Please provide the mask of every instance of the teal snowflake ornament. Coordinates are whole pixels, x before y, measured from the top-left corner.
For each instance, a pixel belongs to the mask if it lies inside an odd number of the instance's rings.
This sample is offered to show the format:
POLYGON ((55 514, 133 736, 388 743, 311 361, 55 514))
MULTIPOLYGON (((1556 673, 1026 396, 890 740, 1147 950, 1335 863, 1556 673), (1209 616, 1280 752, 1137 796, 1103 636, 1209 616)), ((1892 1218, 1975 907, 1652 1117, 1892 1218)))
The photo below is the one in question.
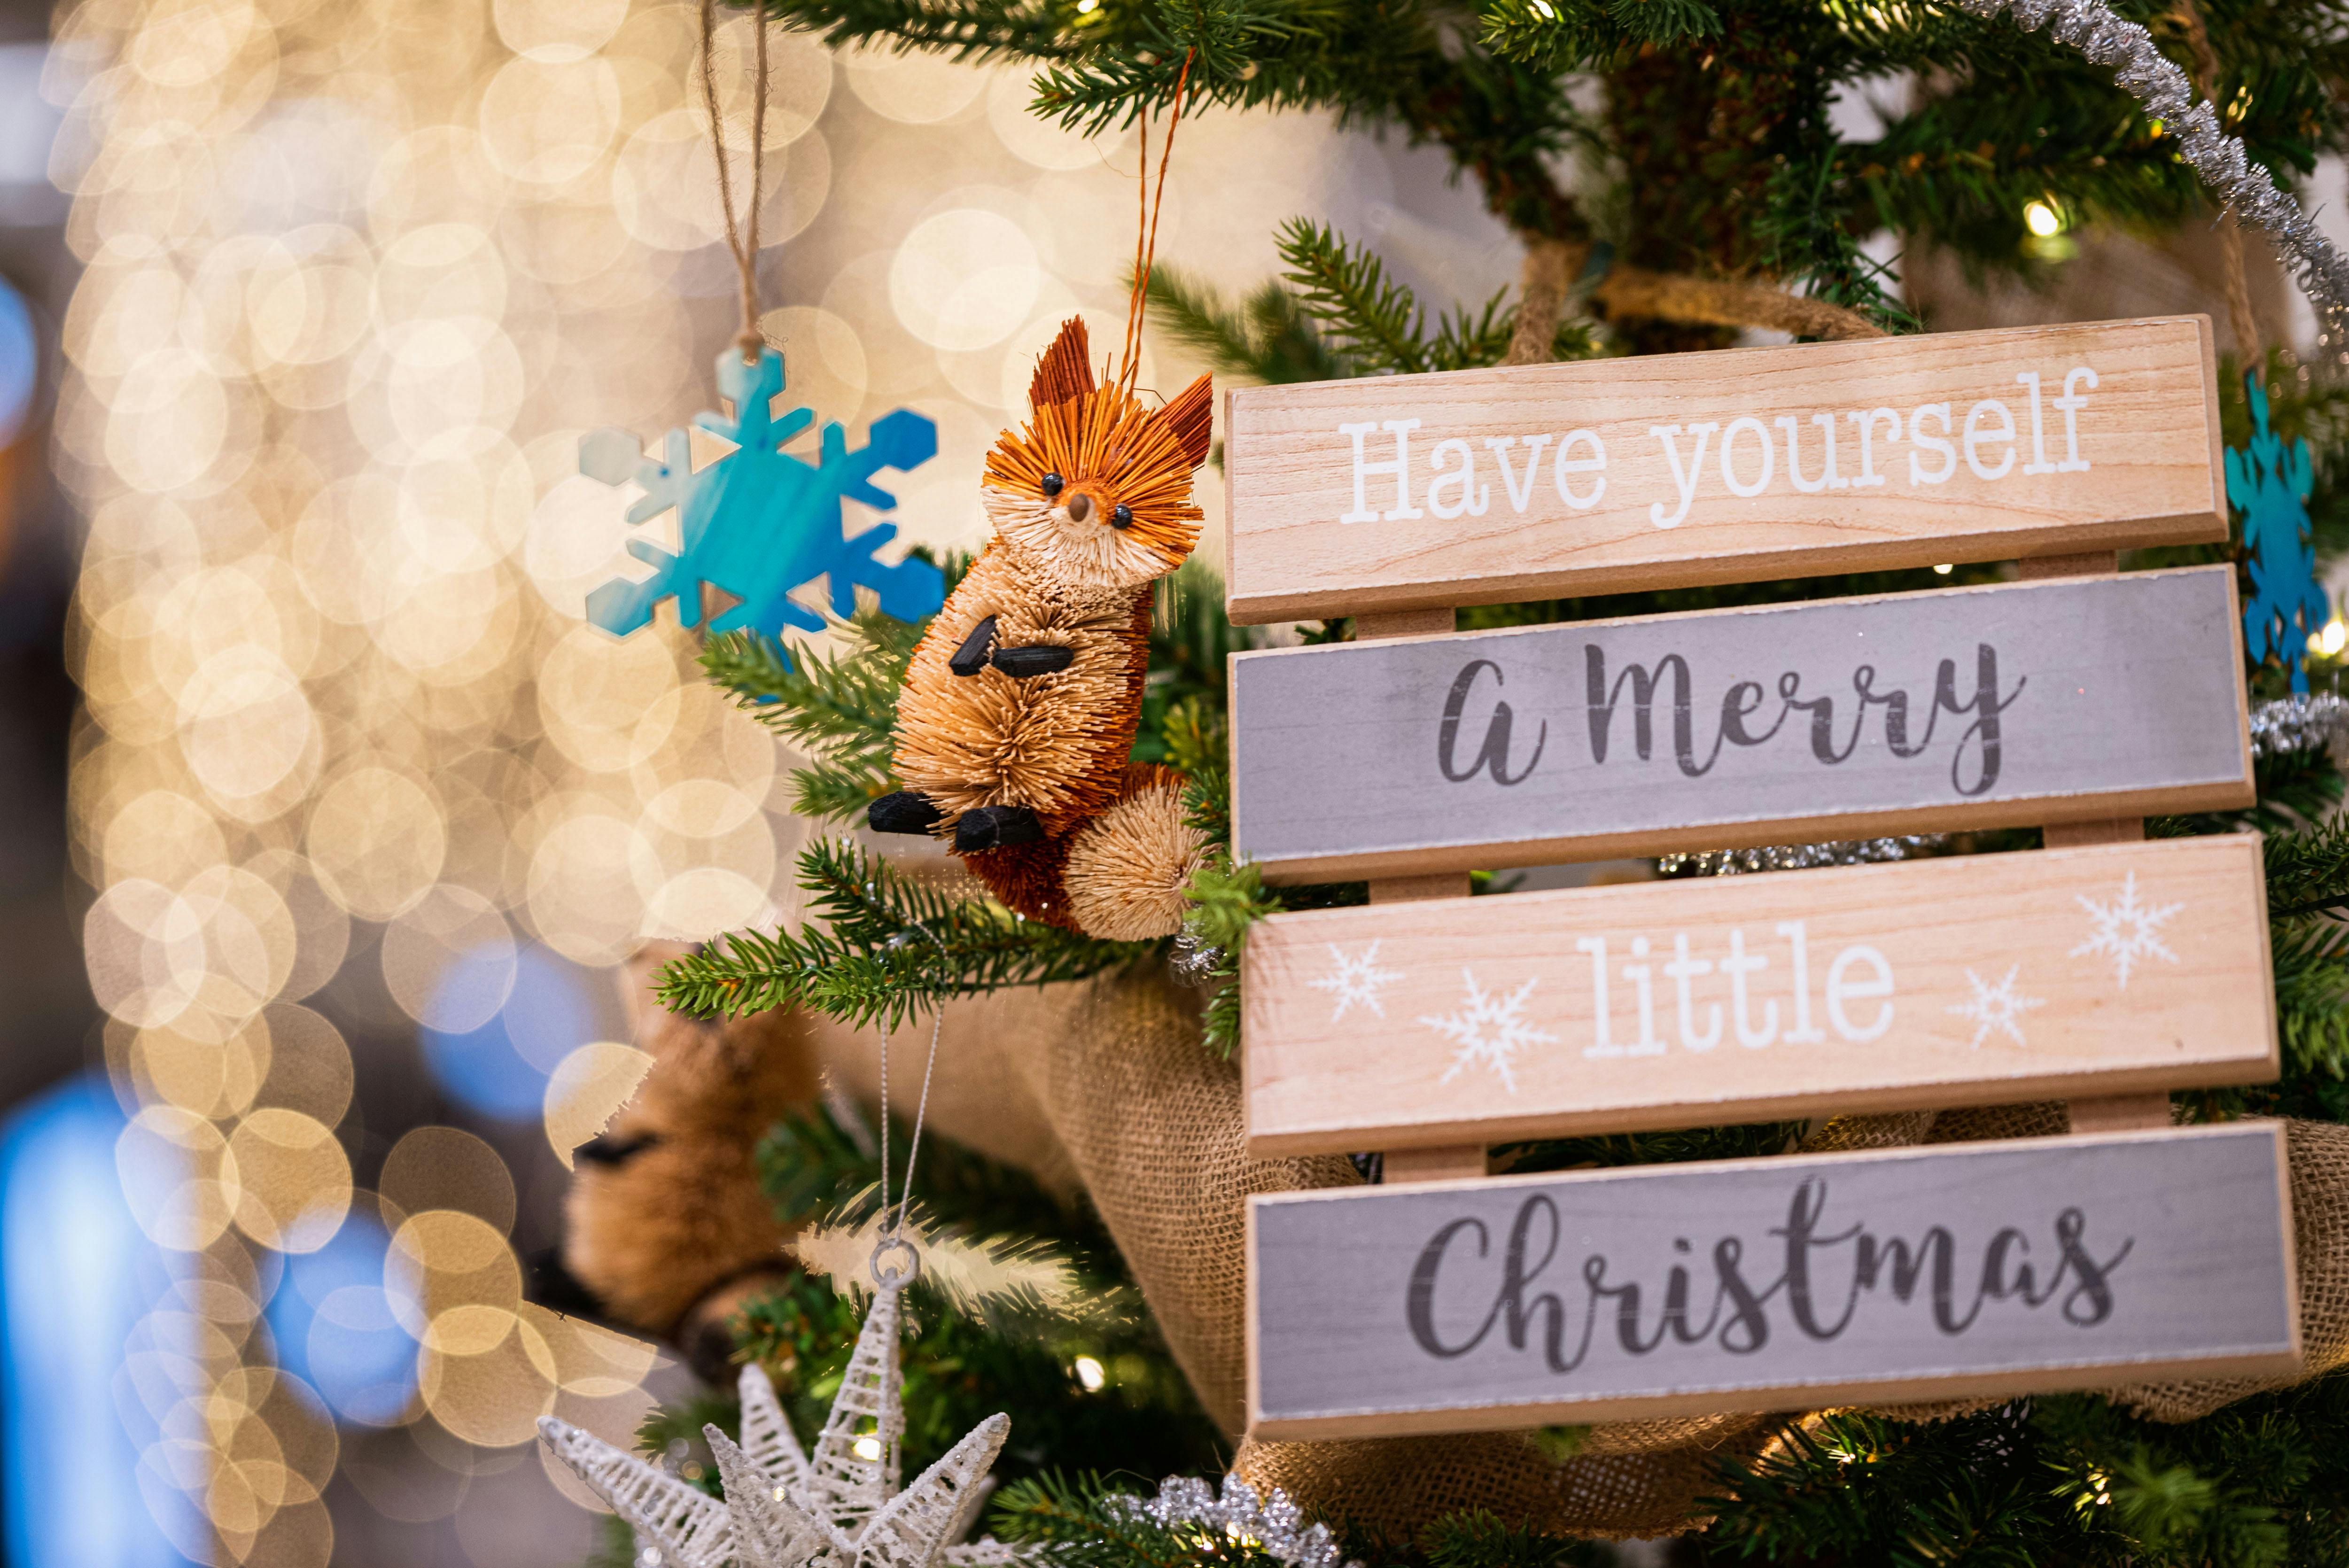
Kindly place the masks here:
POLYGON ((2260 376, 2255 371, 2245 377, 2255 428, 2248 446, 2224 453, 2228 500, 2243 512, 2243 535, 2253 593, 2243 615, 2248 656, 2256 663, 2273 654, 2290 669, 2292 692, 2304 695, 2309 688, 2303 664, 2308 639, 2322 630, 2331 616, 2328 597, 2315 581, 2315 563, 2305 502, 2313 489, 2313 463, 2304 440, 2286 445, 2271 430, 2269 402, 2260 376))
POLYGON ((674 509, 678 516, 681 550, 676 555, 640 537, 628 541, 628 552, 656 570, 642 582, 615 577, 587 595, 587 618, 606 632, 624 636, 647 624, 661 600, 674 599, 683 625, 700 624, 705 584, 740 602, 710 618, 711 632, 749 629, 776 639, 786 625, 817 633, 826 624, 822 615, 790 597, 793 590, 823 577, 833 614, 844 618, 854 611, 857 587, 874 590, 883 612, 910 623, 935 614, 944 603, 944 579, 937 566, 914 557, 888 565, 874 558, 899 531, 886 521, 849 537, 843 508, 844 499, 888 511, 896 499, 871 482, 884 468, 907 472, 936 455, 935 422, 903 408, 873 422, 864 446, 851 451, 840 423, 824 424, 813 463, 780 449, 815 420, 814 411, 802 407, 776 419, 771 406, 785 386, 783 357, 770 347, 751 365, 730 348, 717 357, 717 386, 736 411, 731 418, 708 411, 694 416, 693 426, 732 444, 732 449, 696 472, 688 429, 668 430, 657 456, 647 455, 629 431, 603 428, 581 438, 581 472, 614 487, 634 480, 645 492, 626 512, 627 523, 640 526, 674 509))

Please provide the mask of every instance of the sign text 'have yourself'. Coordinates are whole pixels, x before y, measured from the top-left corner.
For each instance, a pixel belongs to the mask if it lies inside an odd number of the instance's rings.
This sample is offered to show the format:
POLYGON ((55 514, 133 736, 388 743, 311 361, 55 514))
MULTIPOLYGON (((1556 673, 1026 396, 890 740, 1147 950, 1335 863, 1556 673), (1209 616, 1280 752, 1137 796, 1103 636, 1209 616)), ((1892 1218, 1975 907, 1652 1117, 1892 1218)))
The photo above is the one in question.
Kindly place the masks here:
POLYGON ((1229 604, 1234 621, 1252 622, 2141 545, 2221 540, 2226 536, 2209 330, 2203 317, 2181 317, 1239 389, 1228 406, 1229 604))

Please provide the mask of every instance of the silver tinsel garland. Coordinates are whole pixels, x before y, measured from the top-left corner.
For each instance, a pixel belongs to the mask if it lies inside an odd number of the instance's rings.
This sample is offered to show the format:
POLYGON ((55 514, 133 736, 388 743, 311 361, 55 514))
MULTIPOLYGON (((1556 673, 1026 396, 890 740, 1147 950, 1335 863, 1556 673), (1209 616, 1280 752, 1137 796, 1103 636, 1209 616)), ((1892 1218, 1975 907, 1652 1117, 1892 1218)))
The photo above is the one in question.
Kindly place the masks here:
POLYGON ((1930 833, 1796 845, 1776 845, 1734 850, 1668 854, 1657 860, 1658 872, 1665 877, 1690 872, 1701 877, 1901 861, 1940 850, 1947 841, 1948 834, 1930 833))
POLYGON ((1206 942, 1188 927, 1176 936, 1168 958, 1169 971, 1178 983, 1193 988, 1206 988, 1217 984, 1216 972, 1226 957, 1222 948, 1206 942))
POLYGON ((2158 52, 2147 28, 2120 17, 2099 0, 1958 0, 1964 11, 1986 20, 2008 12, 2025 31, 2047 27, 2056 38, 2096 64, 2115 67, 2116 80, 2178 139, 2180 154, 2206 185, 2243 219, 2266 231, 2320 314, 2328 351, 2342 356, 2344 324, 2349 324, 2349 264, 2292 199, 2276 187, 2267 170, 2249 159, 2241 139, 2224 134, 2211 104, 2199 99, 2187 73, 2158 52))
POLYGON ((1179 1477, 1164 1480, 1156 1497, 1147 1501, 1123 1493, 1106 1500, 1109 1509, 1149 1519, 1163 1526, 1196 1525, 1218 1534, 1244 1537, 1259 1542, 1265 1552, 1290 1568, 1363 1568, 1360 1562, 1340 1562, 1339 1550, 1327 1525, 1306 1522, 1301 1508, 1283 1491, 1275 1487, 1267 1498, 1236 1474, 1226 1475, 1220 1499, 1204 1478, 1179 1477))
POLYGON ((2282 697, 2253 707, 2250 717, 2251 740, 2255 757, 2263 758, 2337 746, 2349 733, 2349 701, 2333 693, 2282 697))

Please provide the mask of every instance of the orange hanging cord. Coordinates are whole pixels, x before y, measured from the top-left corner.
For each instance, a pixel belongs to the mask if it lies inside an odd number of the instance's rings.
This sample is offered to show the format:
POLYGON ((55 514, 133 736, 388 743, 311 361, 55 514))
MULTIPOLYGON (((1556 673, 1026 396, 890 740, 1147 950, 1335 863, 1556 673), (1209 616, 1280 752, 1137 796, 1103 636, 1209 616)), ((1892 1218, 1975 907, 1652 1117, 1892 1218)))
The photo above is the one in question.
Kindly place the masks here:
POLYGON ((1134 270, 1124 339, 1114 381, 1128 397, 1133 395, 1138 384, 1141 341, 1165 182, 1175 131, 1181 119, 1188 77, 1197 51, 1187 50, 1174 91, 1154 188, 1149 174, 1149 110, 1146 103, 1141 111, 1140 160, 1138 177, 1138 218, 1134 270))

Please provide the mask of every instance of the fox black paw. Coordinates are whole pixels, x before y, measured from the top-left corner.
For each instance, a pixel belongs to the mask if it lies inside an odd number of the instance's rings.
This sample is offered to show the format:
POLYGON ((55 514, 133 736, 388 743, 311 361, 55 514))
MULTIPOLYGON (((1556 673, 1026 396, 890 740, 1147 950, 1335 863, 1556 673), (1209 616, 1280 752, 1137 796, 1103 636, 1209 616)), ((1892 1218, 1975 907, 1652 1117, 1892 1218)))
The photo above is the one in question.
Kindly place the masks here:
POLYGON ((949 671, 956 676, 968 677, 977 676, 988 665, 989 650, 997 634, 998 617, 991 615, 979 621, 948 661, 949 671))
POLYGON ((944 814, 933 802, 916 791, 902 790, 873 800, 868 809, 868 825, 874 831, 887 833, 925 833, 940 820, 944 814))
POLYGON ((991 657, 994 667, 1009 676, 1022 679, 1066 669, 1074 660, 1074 649, 1064 645, 1031 645, 1015 647, 998 647, 991 657))
POLYGON ((967 853, 1038 841, 1045 837, 1040 820, 1033 811, 1024 807, 998 805, 978 808, 963 814, 957 825, 954 846, 957 852, 967 853))

